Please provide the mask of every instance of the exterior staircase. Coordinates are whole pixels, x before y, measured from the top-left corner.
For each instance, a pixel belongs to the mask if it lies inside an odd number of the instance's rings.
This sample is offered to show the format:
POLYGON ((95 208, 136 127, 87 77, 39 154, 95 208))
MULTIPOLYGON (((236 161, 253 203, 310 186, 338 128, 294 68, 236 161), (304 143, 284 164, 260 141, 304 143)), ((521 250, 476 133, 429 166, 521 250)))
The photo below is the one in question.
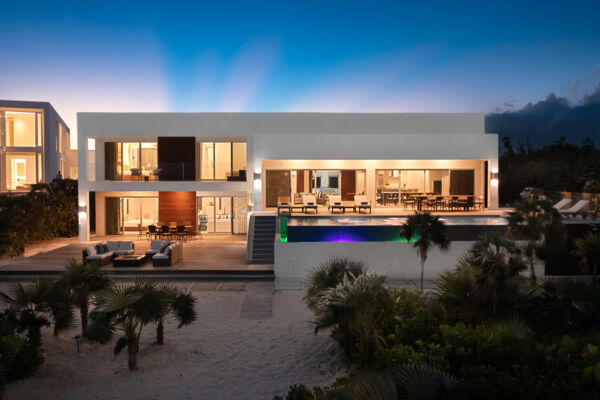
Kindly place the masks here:
POLYGON ((276 216, 266 215, 253 215, 254 220, 253 239, 252 250, 250 262, 253 264, 274 264, 274 243, 276 232, 276 216))

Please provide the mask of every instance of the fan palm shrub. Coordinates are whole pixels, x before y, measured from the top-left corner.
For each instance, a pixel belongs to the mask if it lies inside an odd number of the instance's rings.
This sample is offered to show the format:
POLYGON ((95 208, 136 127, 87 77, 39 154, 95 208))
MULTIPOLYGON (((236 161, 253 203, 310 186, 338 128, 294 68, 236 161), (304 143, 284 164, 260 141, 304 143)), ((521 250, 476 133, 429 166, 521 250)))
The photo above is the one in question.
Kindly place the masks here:
POLYGON ((192 324, 196 320, 195 303, 196 299, 187 291, 181 291, 175 286, 164 283, 157 285, 154 289, 156 294, 160 300, 161 308, 156 330, 156 335, 157 343, 162 345, 164 342, 164 321, 168 316, 172 316, 178 321, 178 329, 183 326, 192 324))
POLYGON ((116 285, 98 295, 98 304, 90 314, 90 323, 87 328, 86 336, 91 339, 100 343, 105 344, 111 340, 115 332, 119 331, 120 335, 112 351, 116 357, 123 349, 127 348, 128 360, 128 366, 130 371, 137 369, 137 356, 139 349, 139 343, 142 330, 145 326, 160 319, 163 306, 160 298, 156 294, 156 288, 154 283, 138 279, 132 286, 116 285))
POLYGON ((562 219, 559 212, 553 207, 551 202, 544 200, 529 201, 525 200, 518 202, 513 206, 514 210, 509 212, 507 217, 508 225, 508 229, 513 238, 527 241, 524 250, 529 262, 530 275, 532 284, 536 282, 535 266, 536 260, 536 253, 539 253, 539 248, 543 243, 545 239, 545 235, 551 231, 562 232, 562 219))
POLYGON ((12 283, 6 292, 0 292, 0 296, 8 306, 8 310, 14 314, 18 322, 18 331, 25 332, 30 342, 36 346, 41 345, 41 327, 48 327, 53 325, 54 334, 71 327, 73 320, 73 312, 68 295, 62 284, 45 279, 41 279, 32 284, 12 283))
POLYGON ((536 331, 544 336, 571 334, 588 334, 600 328, 600 290, 596 287, 585 282, 569 279, 545 279, 539 286, 537 293, 531 300, 529 304, 529 311, 536 331))
POLYGON ((600 263, 600 236, 594 235, 590 233, 590 234, 576 240, 576 252, 581 258, 585 266, 592 272, 593 278, 592 282, 595 287, 596 283, 596 279, 598 267, 600 263))
POLYGON ((91 298, 94 294, 107 289, 113 284, 112 280, 96 263, 81 263, 72 258, 66 264, 65 270, 62 274, 60 280, 65 286, 73 304, 79 308, 81 322, 82 336, 86 336, 86 330, 88 322, 88 311, 91 298))
POLYGON ((423 293, 424 279, 424 266, 427 259, 429 250, 433 247, 437 247, 443 251, 449 247, 450 243, 447 237, 447 229, 445 223, 436 216, 432 216, 430 213, 424 212, 425 213, 416 212, 415 214, 408 217, 406 222, 402 226, 400 230, 400 236, 405 239, 412 242, 420 258, 421 265, 420 278, 420 289, 423 293))
POLYGON ((342 257, 334 256, 311 271, 308 277, 308 283, 304 299, 308 307, 312 310, 316 310, 320 301, 322 294, 329 289, 335 287, 341 283, 346 279, 352 280, 366 272, 364 264, 360 262, 347 257, 342 257))
POLYGON ((496 233, 483 236, 460 260, 456 270, 444 273, 438 280, 437 296, 443 303, 459 312, 465 319, 479 318, 484 317, 487 313, 496 314, 498 310, 504 312, 516 309, 525 292, 525 282, 522 273, 528 268, 520 253, 520 249, 516 244, 496 233))
POLYGON ((353 279, 345 278, 340 284, 325 291, 322 295, 314 323, 316 333, 320 330, 333 327, 331 335, 341 346, 352 361, 368 366, 372 363, 377 344, 385 341, 384 334, 392 329, 392 315, 395 297, 392 290, 385 284, 385 277, 372 274, 363 274, 353 279))

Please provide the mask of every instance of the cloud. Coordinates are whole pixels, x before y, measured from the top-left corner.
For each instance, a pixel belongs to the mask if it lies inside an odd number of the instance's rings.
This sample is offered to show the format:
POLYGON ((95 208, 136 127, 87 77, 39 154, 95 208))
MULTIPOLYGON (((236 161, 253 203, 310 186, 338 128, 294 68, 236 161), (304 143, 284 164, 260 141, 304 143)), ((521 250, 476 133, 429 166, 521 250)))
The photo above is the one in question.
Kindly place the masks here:
POLYGON ((600 144, 600 82, 591 95, 585 94, 581 100, 575 105, 570 104, 566 98, 557 96, 553 93, 548 94, 545 100, 534 103, 529 103, 520 109, 514 111, 496 112, 486 115, 486 132, 497 133, 502 137, 506 136, 512 139, 513 143, 524 139, 528 135, 532 143, 537 146, 548 144, 564 136, 569 142, 578 143, 588 137, 600 144))

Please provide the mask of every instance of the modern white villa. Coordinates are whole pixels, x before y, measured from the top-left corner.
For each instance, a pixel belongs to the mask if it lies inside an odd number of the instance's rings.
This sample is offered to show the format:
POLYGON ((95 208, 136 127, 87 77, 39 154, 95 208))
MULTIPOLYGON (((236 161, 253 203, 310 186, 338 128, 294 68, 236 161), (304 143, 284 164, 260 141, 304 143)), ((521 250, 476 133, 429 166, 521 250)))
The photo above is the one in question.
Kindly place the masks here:
POLYGON ((208 218, 208 233, 247 233, 248 212, 275 210, 282 196, 293 204, 301 205, 303 196, 313 194, 321 212, 328 210, 328 196, 340 196, 342 201, 353 201, 355 195, 364 195, 375 211, 416 208, 414 199, 421 195, 441 197, 462 196, 469 198, 469 208, 498 208, 498 136, 484 132, 484 114, 350 114, 328 113, 78 113, 80 232, 80 240, 89 240, 90 218, 94 217, 96 235, 117 234, 170 220, 197 225, 199 216, 208 218), (95 210, 89 208, 90 192, 95 192, 95 210))
MULTIPOLYGON (((248 262, 275 264, 275 271, 284 264, 291 268, 309 253, 323 257, 335 250, 332 243, 303 243, 308 242, 372 242, 366 244, 387 246, 383 227, 361 234, 364 239, 344 233, 327 233, 326 222, 317 223, 325 232, 315 232, 309 225, 323 216, 363 218, 361 223, 378 225, 394 224, 384 218, 406 215, 419 209, 451 214, 485 214, 498 208, 498 136, 484 132, 484 114, 396 114, 284 113, 78 113, 79 208, 80 241, 89 241, 91 229, 98 236, 146 232, 149 226, 182 225, 206 234, 248 234, 248 262), (292 215, 289 226, 275 236, 276 211, 292 215), (320 252, 307 246, 314 246, 321 246, 320 252)), ((459 231, 453 234, 467 246, 472 241, 459 231)))
POLYGON ((49 102, 43 102, 0 100, 0 191, 28 191, 32 184, 44 182, 49 184, 56 176, 60 170, 63 177, 77 179, 77 161, 76 150, 70 149, 70 129, 49 102))

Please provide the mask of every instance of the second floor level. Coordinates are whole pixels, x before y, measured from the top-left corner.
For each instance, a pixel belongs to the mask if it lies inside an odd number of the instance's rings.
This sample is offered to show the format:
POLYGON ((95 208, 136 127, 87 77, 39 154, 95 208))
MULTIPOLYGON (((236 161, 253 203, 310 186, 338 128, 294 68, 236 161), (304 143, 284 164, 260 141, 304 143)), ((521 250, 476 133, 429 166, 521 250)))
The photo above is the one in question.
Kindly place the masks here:
POLYGON ((158 137, 87 138, 87 160, 88 181, 140 181, 144 182, 165 181, 246 181, 246 167, 247 149, 245 138, 235 137, 158 137))

